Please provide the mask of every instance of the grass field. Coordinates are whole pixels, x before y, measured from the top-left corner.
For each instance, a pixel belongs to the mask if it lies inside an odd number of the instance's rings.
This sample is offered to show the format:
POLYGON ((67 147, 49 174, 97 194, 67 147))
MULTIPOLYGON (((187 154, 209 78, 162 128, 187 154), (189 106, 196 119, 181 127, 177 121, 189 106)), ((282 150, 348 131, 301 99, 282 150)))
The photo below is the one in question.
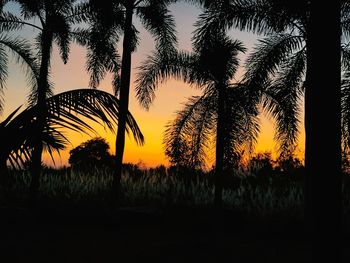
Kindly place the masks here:
MULTIPOLYGON (((123 195, 122 206, 131 207, 156 207, 160 208, 169 207, 210 207, 213 202, 214 187, 213 182, 213 176, 212 172, 192 171, 179 171, 162 167, 141 170, 137 165, 129 165, 124 168, 122 179, 122 191, 123 195)), ((270 170, 271 174, 261 173, 257 170, 245 170, 241 169, 232 176, 224 178, 225 185, 223 195, 225 207, 247 214, 264 217, 279 215, 302 217, 303 207, 303 182, 302 169, 294 174, 287 174, 270 170)), ((104 206, 109 194, 113 174, 107 170, 95 170, 88 173, 71 171, 70 169, 45 169, 41 178, 41 183, 39 199, 43 205, 47 204, 64 205, 104 206)), ((27 199, 30 180, 28 173, 24 171, 12 171, 13 183, 11 189, 6 191, 7 198, 1 198, 4 206, 8 201, 20 204, 27 199)), ((350 205, 350 179, 349 175, 344 175, 344 184, 343 188, 344 198, 344 212, 348 213, 350 205)))

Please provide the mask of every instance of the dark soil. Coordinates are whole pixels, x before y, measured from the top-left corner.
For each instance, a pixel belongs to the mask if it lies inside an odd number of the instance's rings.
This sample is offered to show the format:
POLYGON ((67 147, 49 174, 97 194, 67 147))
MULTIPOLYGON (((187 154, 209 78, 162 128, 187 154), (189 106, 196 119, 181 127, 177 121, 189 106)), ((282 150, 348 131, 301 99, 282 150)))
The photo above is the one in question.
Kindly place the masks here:
MULTIPOLYGON (((279 262, 286 263, 291 262, 295 263, 310 262, 310 245, 305 239, 303 224, 297 220, 276 218, 267 220, 245 217, 232 211, 208 209, 175 208, 162 210, 149 208, 126 208, 115 210, 67 208, 55 209, 39 209, 33 210, 17 208, 1 208, 1 255, 0 262, 72 262, 76 263, 83 262, 195 262, 251 262, 268 263, 279 262)), ((344 262, 350 262, 349 243, 344 234, 344 262)))

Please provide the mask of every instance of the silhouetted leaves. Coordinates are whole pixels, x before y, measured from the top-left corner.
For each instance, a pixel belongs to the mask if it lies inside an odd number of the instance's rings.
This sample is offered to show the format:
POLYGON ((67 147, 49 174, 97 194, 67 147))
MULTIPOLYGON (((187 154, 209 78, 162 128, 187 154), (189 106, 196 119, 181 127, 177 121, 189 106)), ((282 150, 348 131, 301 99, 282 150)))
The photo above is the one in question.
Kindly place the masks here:
MULTIPOLYGON (((118 122, 119 102, 113 95, 102 91, 87 89, 82 89, 61 93, 47 99, 46 103, 48 112, 46 122, 43 133, 43 142, 47 151, 52 155, 52 152, 61 150, 66 146, 69 141, 65 134, 66 129, 89 134, 95 130, 92 126, 81 118, 84 117, 91 121, 102 125, 106 125, 109 129, 113 130, 118 122)), ((2 138, 13 138, 13 140, 1 140, 1 155, 6 155, 13 166, 20 166, 31 159, 31 154, 36 136, 37 126, 36 105, 27 109, 15 116, 19 108, 0 124, 0 133, 2 138)), ((143 144, 144 140, 143 136, 133 116, 129 113, 127 117, 127 131, 130 131, 137 143, 143 144)))
POLYGON ((81 172, 90 173, 99 170, 107 169, 107 167, 111 167, 112 163, 112 157, 109 152, 109 145, 102 137, 98 137, 87 141, 81 144, 70 151, 69 163, 73 169, 83 171, 81 172))

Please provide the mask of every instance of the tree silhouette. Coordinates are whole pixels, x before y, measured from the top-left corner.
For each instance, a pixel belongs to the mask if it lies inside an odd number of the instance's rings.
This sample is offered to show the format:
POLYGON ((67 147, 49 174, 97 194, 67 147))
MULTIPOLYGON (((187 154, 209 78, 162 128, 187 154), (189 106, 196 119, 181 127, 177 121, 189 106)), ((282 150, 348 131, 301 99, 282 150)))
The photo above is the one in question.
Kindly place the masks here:
POLYGON ((97 137, 84 142, 70 151, 69 163, 73 169, 79 170, 87 172, 92 172, 97 170, 95 169, 104 169, 111 166, 112 157, 109 152, 109 145, 104 138, 97 137))
MULTIPOLYGON (((21 66, 27 78, 28 84, 33 88, 35 88, 37 84, 38 72, 38 66, 35 58, 31 52, 31 48, 29 43, 23 39, 19 38, 13 38, 6 35, 1 35, 0 38, 0 113, 2 113, 4 101, 2 96, 4 90, 6 86, 6 80, 9 74, 8 69, 8 50, 14 56, 16 60, 21 66)), ((8 184, 9 182, 6 160, 6 152, 5 148, 2 148, 0 156, 0 170, 2 175, 0 181, 4 184, 8 184)))
MULTIPOLYGON (((61 93, 46 99, 47 111, 46 121, 43 132, 42 143, 54 161, 52 154, 55 151, 59 151, 65 149, 69 141, 65 134, 66 129, 82 133, 91 134, 95 129, 81 118, 83 117, 93 122, 104 126, 113 131, 118 121, 118 113, 120 109, 120 102, 112 95, 103 91, 88 89, 79 89, 61 93)), ((17 114, 20 108, 11 113, 4 121, 0 123, 0 134, 1 138, 12 138, 12 140, 1 140, 0 143, 1 150, 0 155, 0 160, 1 176, 4 176, 7 168, 6 165, 7 160, 14 167, 23 167, 27 162, 31 162, 37 134, 36 125, 37 119, 37 105, 34 105, 17 114)), ((128 112, 127 119, 127 127, 137 142, 143 143, 143 136, 137 124, 132 115, 128 112)))
POLYGON ((35 198, 39 186, 42 152, 43 150, 42 137, 46 119, 47 111, 46 99, 52 94, 52 88, 49 81, 49 76, 52 47, 54 42, 58 45, 61 57, 65 64, 67 62, 70 49, 69 44, 74 37, 81 37, 70 28, 75 21, 82 19, 83 15, 81 11, 84 5, 77 6, 75 0, 16 0, 7 2, 15 2, 19 4, 20 8, 20 17, 8 12, 2 12, 0 18, 0 27, 2 31, 8 31, 19 30, 25 27, 30 27, 40 32, 35 39, 39 61, 37 84, 34 88, 31 94, 30 101, 31 105, 37 104, 37 135, 35 138, 35 145, 32 156, 32 164, 30 169, 32 174, 31 187, 32 197, 35 198), (37 18, 39 26, 31 21, 37 18))
MULTIPOLYGON (((278 57, 266 57, 269 67, 265 67, 264 73, 250 76, 253 84, 261 84, 270 74, 274 73, 279 62, 286 61, 285 53, 290 53, 290 48, 300 47, 299 41, 293 35, 296 31, 304 38, 307 51, 306 61, 305 92, 305 130, 306 134, 305 153, 306 180, 305 185, 305 197, 306 217, 309 221, 311 232, 316 233, 324 228, 332 233, 332 226, 340 225, 340 196, 341 190, 340 163, 341 159, 340 148, 340 90, 339 86, 340 72, 340 39, 341 31, 346 36, 349 31, 349 5, 348 1, 337 1, 325 4, 315 1, 300 0, 291 2, 287 1, 268 0, 236 1, 214 0, 211 4, 207 3, 207 8, 198 23, 200 27, 197 32, 199 41, 209 36, 214 32, 224 31, 230 28, 237 28, 243 30, 249 30, 259 33, 270 33, 277 32, 286 34, 293 37, 297 41, 286 49, 286 45, 276 46, 281 48, 278 57), (330 32, 326 37, 320 33, 325 28, 332 28, 330 32), (325 149, 331 153, 332 157, 324 163, 324 159, 328 154, 325 149), (327 199, 323 196, 324 191, 331 192, 331 197, 327 195, 327 199), (325 210, 335 217, 324 217, 325 210), (326 69, 334 69, 334 73, 328 75, 326 69), (335 176, 320 176, 326 172, 335 176), (330 116, 326 121, 319 117, 330 116), (324 87, 335 87, 330 91, 324 87), (330 19, 325 22, 325 17, 330 17, 330 19), (325 105, 329 105, 333 106, 326 109, 325 105), (327 203, 327 208, 321 207, 327 203), (321 53, 319 45, 323 47, 321 53), (320 222, 319 217, 324 218, 320 222)), ((290 37, 283 42, 291 41, 290 37)), ((331 253, 327 255, 331 257, 331 253)))
MULTIPOLYGON (((258 113, 260 104, 268 110, 278 111, 283 117, 290 106, 288 102, 275 97, 267 87, 256 90, 242 83, 233 82, 235 73, 239 64, 237 56, 240 51, 244 53, 245 49, 239 41, 233 41, 226 37, 219 35, 207 40, 200 45, 194 45, 194 53, 190 54, 183 52, 165 57, 158 53, 146 60, 141 66, 137 81, 137 96, 140 102, 145 108, 149 107, 155 96, 155 90, 159 84, 171 76, 203 89, 203 95, 190 98, 183 110, 179 111, 175 120, 169 124, 165 134, 164 142, 166 147, 166 151, 176 155, 182 151, 182 158, 190 158, 187 162, 195 167, 203 165, 210 139, 214 134, 216 145, 216 175, 215 202, 219 207, 222 202, 222 189, 221 178, 228 170, 236 165, 240 155, 246 145, 250 151, 256 139, 259 131, 258 113)), ((283 146, 289 143, 294 143, 296 135, 295 129, 284 129, 281 133, 289 133, 277 138, 283 146)), ((290 120, 286 118, 286 122, 290 120)))
POLYGON ((8 69, 8 50, 14 56, 16 60, 21 66, 26 76, 30 86, 34 87, 37 83, 38 71, 38 67, 35 58, 31 52, 31 48, 28 42, 23 39, 17 38, 13 38, 6 35, 1 35, 0 38, 0 113, 2 112, 3 108, 4 101, 2 95, 4 90, 6 86, 6 80, 9 74, 8 69))
MULTIPOLYGON (((136 90, 138 99, 141 105, 148 108, 154 97, 154 90, 159 79, 163 77, 174 76, 192 84, 200 86, 204 91, 204 95, 200 97, 193 97, 185 107, 184 111, 178 113, 178 117, 173 124, 171 124, 166 132, 165 143, 167 148, 172 152, 177 151, 176 147, 187 139, 191 143, 191 156, 193 165, 203 163, 204 147, 209 138, 210 131, 215 130, 216 148, 215 199, 215 204, 220 206, 222 202, 222 184, 221 179, 225 171, 224 162, 225 156, 230 148, 227 143, 229 129, 226 127, 229 122, 227 121, 230 111, 226 101, 230 86, 230 81, 233 77, 239 64, 237 56, 239 52, 244 52, 245 49, 240 41, 232 41, 225 37, 215 36, 203 45, 194 50, 194 54, 181 53, 165 61, 161 54, 157 57, 149 58, 141 68, 141 72, 138 78, 136 90)), ((231 143, 236 143, 238 137, 234 137, 231 143)), ((238 135, 237 133, 232 136, 238 135)))
POLYGON ((92 24, 90 32, 90 39, 96 39, 103 40, 96 42, 91 40, 86 43, 89 49, 88 58, 88 69, 91 74, 91 85, 96 86, 107 71, 114 73, 114 82, 115 92, 119 97, 121 103, 121 107, 116 138, 116 167, 113 179, 112 187, 113 203, 118 200, 120 193, 120 182, 122 165, 125 143, 125 128, 126 114, 128 110, 131 69, 131 60, 132 54, 135 50, 138 42, 138 32, 133 23, 133 19, 134 15, 140 19, 143 26, 147 30, 155 37, 157 49, 164 55, 175 52, 176 38, 173 17, 169 14, 168 5, 175 1, 153 0, 133 0, 127 1, 115 0, 107 2, 103 2, 92 0, 89 2, 92 7, 92 24), (118 66, 118 55, 116 51, 116 44, 119 39, 119 34, 123 34, 123 49, 121 62, 121 66, 118 66))

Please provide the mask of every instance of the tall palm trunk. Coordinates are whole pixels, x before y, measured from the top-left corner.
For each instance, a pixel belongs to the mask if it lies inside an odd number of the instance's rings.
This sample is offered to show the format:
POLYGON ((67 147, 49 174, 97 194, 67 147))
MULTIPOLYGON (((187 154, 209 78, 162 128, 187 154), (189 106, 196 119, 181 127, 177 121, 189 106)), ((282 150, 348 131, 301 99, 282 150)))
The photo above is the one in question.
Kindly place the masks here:
POLYGON ((42 35, 42 40, 41 61, 38 84, 37 101, 38 112, 37 113, 37 136, 35 137, 34 146, 32 157, 31 168, 30 166, 31 178, 30 190, 32 201, 36 199, 38 192, 40 179, 43 145, 42 138, 43 134, 43 130, 45 126, 46 120, 46 97, 48 90, 48 77, 52 44, 53 39, 53 35, 52 31, 48 30, 43 30, 42 35))
POLYGON ((120 107, 118 123, 118 127, 116 139, 116 167, 113 179, 112 188, 112 203, 117 204, 115 203, 120 201, 121 185, 121 180, 122 166, 125 143, 125 137, 126 121, 128 110, 130 85, 131 69, 132 38, 132 26, 133 8, 133 4, 130 0, 126 9, 126 13, 123 44, 122 66, 121 71, 121 79, 120 98, 119 96, 120 103, 120 107))
POLYGON ((312 245, 312 254, 313 262, 324 260, 328 262, 340 262, 341 243, 338 236, 341 232, 342 211, 341 198, 341 146, 340 67, 340 0, 334 0, 331 4, 327 1, 311 1, 310 17, 307 40, 307 82, 305 94, 305 130, 306 134, 305 155, 306 178, 305 183, 305 212, 307 229, 312 245))
POLYGON ((224 85, 220 84, 218 91, 218 105, 217 120, 216 143, 216 154, 215 177, 215 190, 214 205, 218 208, 222 206, 222 192, 223 190, 222 179, 224 171, 223 166, 224 168, 224 144, 225 128, 224 124, 225 120, 225 89, 224 85))

